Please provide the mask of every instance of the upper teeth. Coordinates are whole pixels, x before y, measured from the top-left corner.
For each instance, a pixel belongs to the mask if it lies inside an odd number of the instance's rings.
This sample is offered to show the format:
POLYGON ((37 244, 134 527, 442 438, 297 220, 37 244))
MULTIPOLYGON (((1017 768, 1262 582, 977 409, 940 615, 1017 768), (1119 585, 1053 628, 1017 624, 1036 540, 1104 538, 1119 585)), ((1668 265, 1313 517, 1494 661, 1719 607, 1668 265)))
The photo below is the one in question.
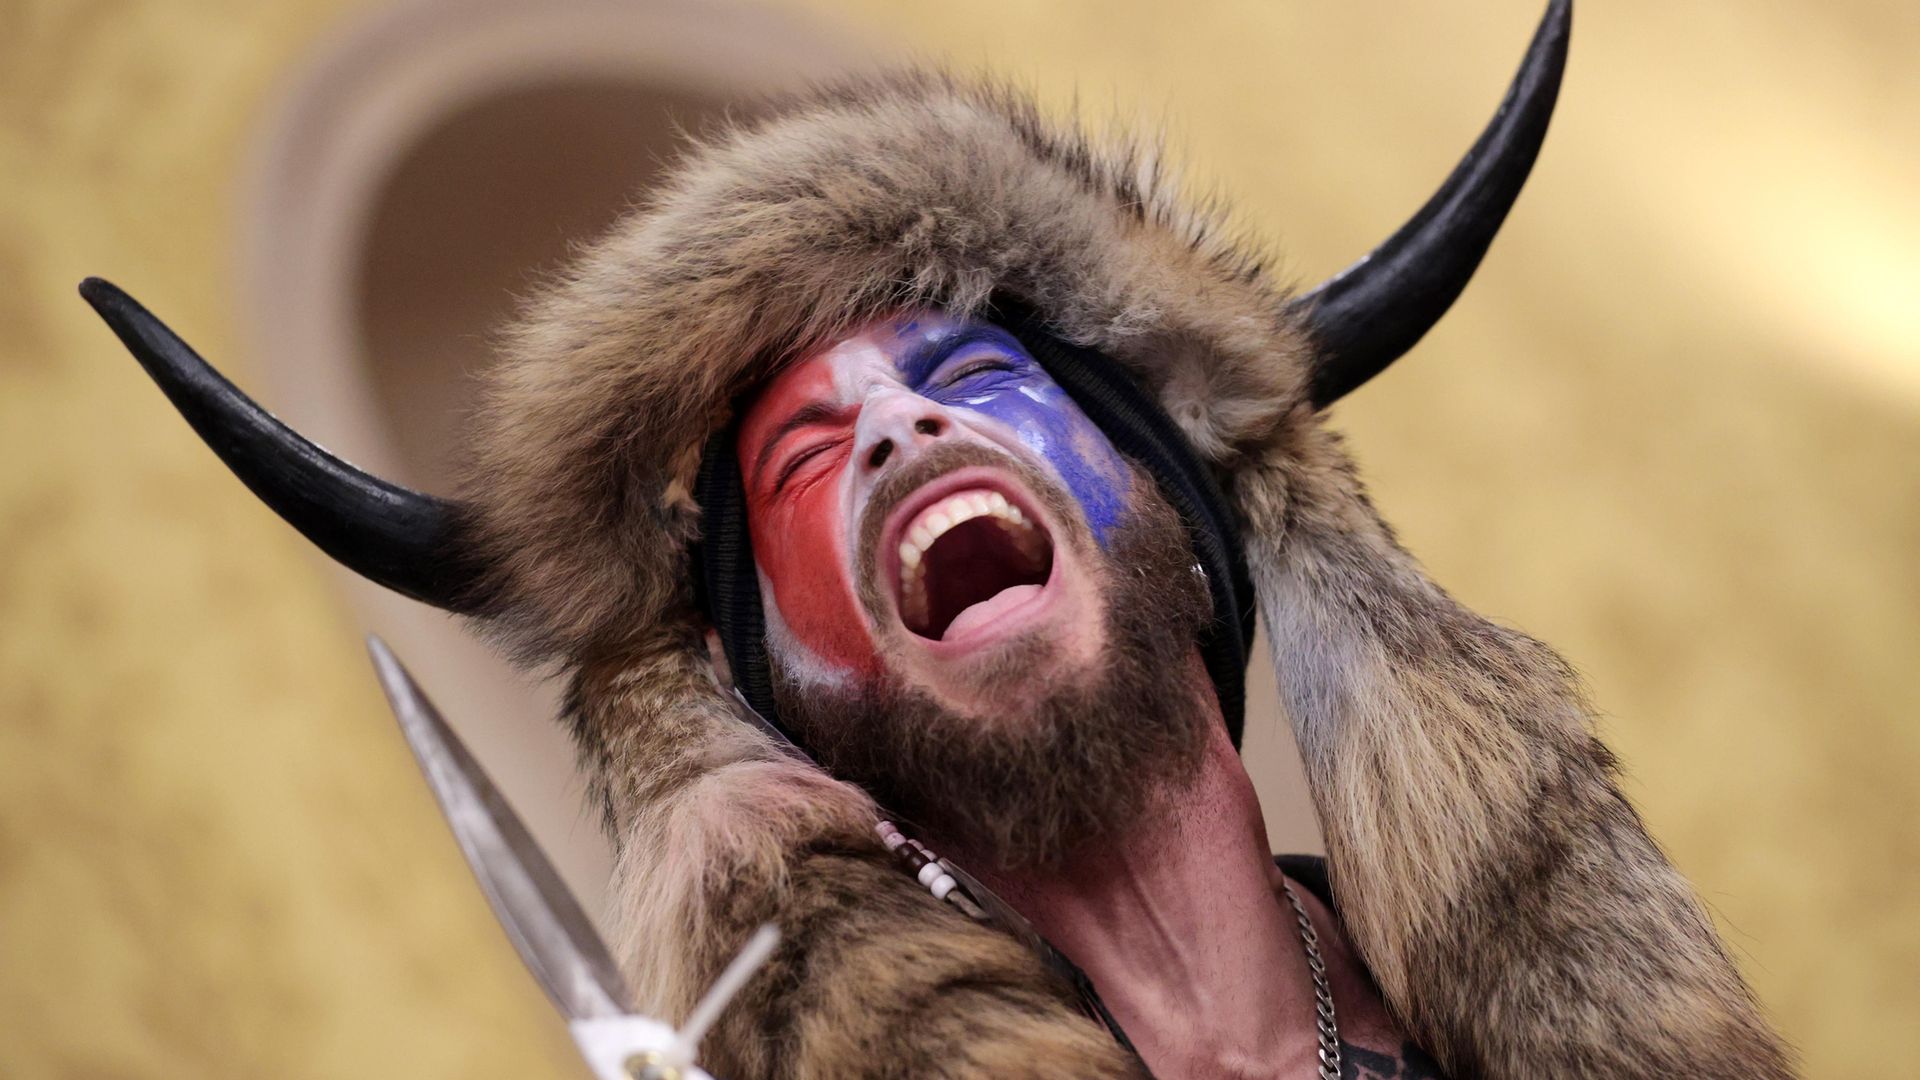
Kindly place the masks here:
POLYGON ((898 548, 902 575, 902 599, 908 621, 917 621, 925 616, 925 591, 923 587, 923 556, 940 537, 957 525, 977 517, 991 517, 1015 539, 1023 551, 1038 558, 1046 540, 1020 509, 998 492, 983 490, 971 490, 954 494, 922 510, 907 528, 898 548))

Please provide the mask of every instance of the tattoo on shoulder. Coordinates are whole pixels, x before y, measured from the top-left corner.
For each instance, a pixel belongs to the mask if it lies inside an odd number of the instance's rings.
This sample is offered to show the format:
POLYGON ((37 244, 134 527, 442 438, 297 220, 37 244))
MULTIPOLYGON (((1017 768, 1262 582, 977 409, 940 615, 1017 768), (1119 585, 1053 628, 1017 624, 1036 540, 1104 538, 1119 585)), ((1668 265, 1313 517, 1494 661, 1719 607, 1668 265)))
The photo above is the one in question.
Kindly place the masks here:
POLYGON ((1343 1040, 1341 1044, 1342 1068, 1342 1080, 1447 1080, 1438 1064, 1411 1041, 1404 1041, 1398 1053, 1382 1053, 1358 1047, 1343 1040))

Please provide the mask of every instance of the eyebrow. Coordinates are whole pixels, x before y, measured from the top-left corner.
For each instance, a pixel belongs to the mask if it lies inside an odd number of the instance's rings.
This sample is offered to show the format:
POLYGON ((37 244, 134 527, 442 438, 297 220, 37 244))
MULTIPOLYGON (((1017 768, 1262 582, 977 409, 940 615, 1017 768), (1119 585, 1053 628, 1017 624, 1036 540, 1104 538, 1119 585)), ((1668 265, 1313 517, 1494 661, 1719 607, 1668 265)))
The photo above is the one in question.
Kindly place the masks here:
POLYGON ((844 411, 843 407, 824 401, 816 401, 800 408, 783 420, 762 444, 755 461, 754 473, 756 478, 764 471, 782 440, 799 429, 836 420, 844 411))
MULTIPOLYGON (((966 327, 944 337, 920 342, 896 362, 896 368, 909 386, 918 387, 944 362, 960 349, 974 344, 991 343, 1024 353, 1024 347, 1010 334, 994 326, 980 324, 966 327)), ((826 402, 813 402, 797 410, 781 422, 762 444, 755 460, 754 473, 756 477, 763 473, 781 442, 789 435, 803 428, 836 420, 845 412, 845 407, 826 402)))
POLYGON ((990 343, 1025 353, 1018 341, 1005 331, 991 325, 975 324, 963 328, 943 337, 918 343, 895 364, 906 384, 917 388, 946 360, 962 348, 973 344, 990 343))

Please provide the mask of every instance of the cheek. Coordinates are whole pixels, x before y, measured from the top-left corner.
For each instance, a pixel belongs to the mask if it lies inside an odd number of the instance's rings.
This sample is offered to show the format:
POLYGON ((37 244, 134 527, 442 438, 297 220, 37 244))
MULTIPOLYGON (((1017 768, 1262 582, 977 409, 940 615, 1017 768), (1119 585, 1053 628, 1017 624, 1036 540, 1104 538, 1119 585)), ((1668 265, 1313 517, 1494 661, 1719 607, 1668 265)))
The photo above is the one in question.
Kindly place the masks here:
POLYGON ((768 583, 781 616, 795 640, 824 662, 838 669, 865 674, 877 668, 877 659, 848 565, 847 529, 843 504, 844 468, 768 512, 755 511, 751 522, 754 557, 768 583))
POLYGON ((1124 457, 1115 451, 1105 436, 1057 386, 1021 385, 963 405, 1008 426, 1026 447, 1051 464, 1073 498, 1078 502, 1098 543, 1106 549, 1111 531, 1125 515, 1132 478, 1124 457))

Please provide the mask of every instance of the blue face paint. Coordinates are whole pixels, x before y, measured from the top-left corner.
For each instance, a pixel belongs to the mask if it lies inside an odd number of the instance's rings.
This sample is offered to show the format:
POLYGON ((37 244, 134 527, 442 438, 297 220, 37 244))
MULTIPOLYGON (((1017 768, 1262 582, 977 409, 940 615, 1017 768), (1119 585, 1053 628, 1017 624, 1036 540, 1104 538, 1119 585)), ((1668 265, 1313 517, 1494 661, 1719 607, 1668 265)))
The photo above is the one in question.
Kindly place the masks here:
POLYGON ((892 351, 903 382, 917 393, 949 409, 971 411, 1008 427, 1033 454, 1050 464, 1081 507, 1098 544, 1105 550, 1111 529, 1124 518, 1131 481, 1127 461, 1012 334, 985 323, 962 323, 936 315, 900 321, 893 328, 899 348, 892 351))

